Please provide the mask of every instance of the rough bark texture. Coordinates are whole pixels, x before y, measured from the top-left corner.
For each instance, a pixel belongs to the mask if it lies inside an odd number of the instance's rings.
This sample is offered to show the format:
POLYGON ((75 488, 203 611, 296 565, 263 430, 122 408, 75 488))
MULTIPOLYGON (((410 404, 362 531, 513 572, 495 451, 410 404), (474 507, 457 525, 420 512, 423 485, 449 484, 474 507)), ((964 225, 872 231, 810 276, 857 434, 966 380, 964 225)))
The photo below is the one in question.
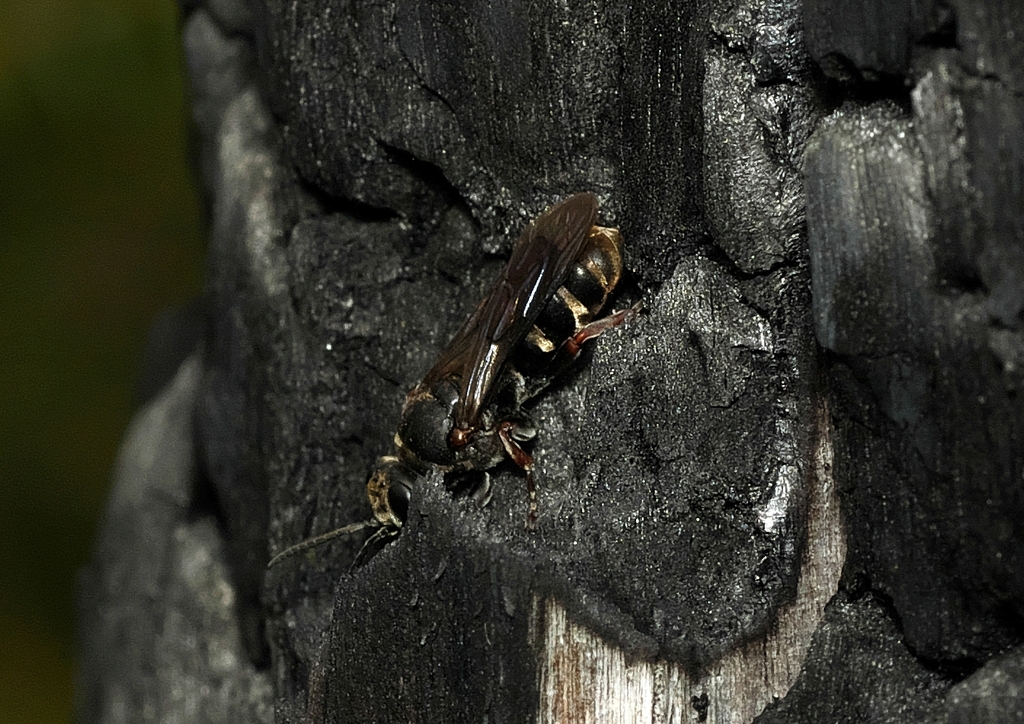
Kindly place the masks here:
POLYGON ((723 661, 777 634, 781 612, 801 610, 806 635, 782 639, 804 662, 792 690, 757 716, 759 722, 1008 720, 1024 711, 1019 676, 1024 628, 1024 400, 1024 10, 1011 0, 786 2, 391 2, 207 0, 183 6, 183 35, 193 96, 199 164, 212 222, 204 342, 140 416, 124 446, 114 492, 94 561, 82 579, 80 720, 299 721, 534 721, 544 711, 539 660, 550 600, 629 661, 671 666, 695 688, 687 718, 737 722, 708 677, 723 661), (309 536, 366 517, 365 480, 374 458, 389 451, 403 398, 478 301, 522 226, 551 202, 582 189, 601 197, 601 223, 622 229, 628 274, 612 306, 644 301, 644 315, 596 341, 579 365, 533 405, 541 512, 535 531, 526 531, 523 478, 507 466, 494 470, 490 504, 449 494, 438 474, 419 481, 404 531, 360 568, 349 570, 362 539, 344 539, 265 572, 268 555, 309 536), (809 559, 842 567, 840 588, 825 610, 800 603, 809 559), (844 523, 822 538, 814 512, 835 481, 844 523))

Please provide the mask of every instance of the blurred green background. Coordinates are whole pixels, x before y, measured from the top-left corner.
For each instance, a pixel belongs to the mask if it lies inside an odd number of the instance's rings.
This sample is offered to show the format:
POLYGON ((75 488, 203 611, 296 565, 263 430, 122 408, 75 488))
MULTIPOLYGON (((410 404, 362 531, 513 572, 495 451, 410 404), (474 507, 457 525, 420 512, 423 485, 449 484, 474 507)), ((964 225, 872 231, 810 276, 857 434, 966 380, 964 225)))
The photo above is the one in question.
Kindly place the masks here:
POLYGON ((0 722, 67 722, 71 715, 74 662, 74 574, 88 557, 119 439, 130 417, 132 393, 149 324, 159 311, 197 296, 201 287, 203 244, 199 204, 187 159, 187 119, 176 5, 173 0, 0 0, 0 538, 0 722))

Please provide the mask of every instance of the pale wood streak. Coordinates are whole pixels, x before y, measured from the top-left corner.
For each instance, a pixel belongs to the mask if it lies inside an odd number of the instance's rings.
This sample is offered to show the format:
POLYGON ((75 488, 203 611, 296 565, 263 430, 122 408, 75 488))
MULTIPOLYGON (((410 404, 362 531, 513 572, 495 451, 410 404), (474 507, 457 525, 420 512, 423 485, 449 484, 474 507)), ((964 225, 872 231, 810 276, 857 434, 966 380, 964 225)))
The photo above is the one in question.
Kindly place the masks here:
POLYGON ((540 640, 540 723, 545 724, 679 724, 699 721, 691 698, 707 695, 707 724, 749 724, 773 699, 783 697, 793 684, 828 600, 835 594, 846 553, 846 544, 832 472, 832 448, 830 418, 825 405, 819 410, 817 442, 813 458, 813 474, 808 477, 807 539, 796 598, 780 610, 775 626, 765 637, 748 643, 716 662, 699 679, 691 679, 676 665, 663 661, 627 662, 622 652, 568 619, 565 609, 554 599, 537 600, 535 636, 540 640))

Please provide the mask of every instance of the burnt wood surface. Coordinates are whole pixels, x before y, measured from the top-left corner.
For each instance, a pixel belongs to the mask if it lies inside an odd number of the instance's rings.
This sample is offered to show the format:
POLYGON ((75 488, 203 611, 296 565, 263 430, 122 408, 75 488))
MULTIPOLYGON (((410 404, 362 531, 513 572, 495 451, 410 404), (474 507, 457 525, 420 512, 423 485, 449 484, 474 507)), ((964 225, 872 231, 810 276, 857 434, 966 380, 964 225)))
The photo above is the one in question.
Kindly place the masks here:
MULTIPOLYGON (((208 278, 200 343, 152 396, 127 433, 93 560, 81 577, 78 721, 583 721, 589 689, 560 688, 544 661, 568 617, 577 638, 650 672, 662 692, 687 691, 681 710, 658 699, 635 721, 938 722, 1021 720, 1024 599, 1024 8, 1013 0, 587 2, 190 0, 180 8, 199 169, 210 214, 208 278), (522 477, 511 465, 493 470, 490 502, 450 494, 438 474, 419 480, 403 534, 352 571, 362 538, 344 538, 266 571, 268 557, 307 537, 369 516, 364 483, 376 457, 389 451, 402 403, 497 274, 522 226, 553 202, 579 190, 599 196, 601 224, 622 230, 627 275, 610 302, 617 309, 642 301, 644 313, 593 343, 573 370, 532 404, 540 509, 535 531, 523 528, 528 503, 522 477), (721 686, 725 662, 746 702, 721 686)), ((165 324, 178 362, 197 328, 165 324)))

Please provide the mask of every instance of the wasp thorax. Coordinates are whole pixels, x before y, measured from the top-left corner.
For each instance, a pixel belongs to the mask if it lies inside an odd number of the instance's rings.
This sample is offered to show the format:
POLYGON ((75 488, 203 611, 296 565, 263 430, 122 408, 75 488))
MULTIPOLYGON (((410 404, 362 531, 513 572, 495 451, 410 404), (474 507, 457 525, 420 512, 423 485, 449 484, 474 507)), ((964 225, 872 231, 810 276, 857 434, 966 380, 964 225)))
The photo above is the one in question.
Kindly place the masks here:
POLYGON ((409 401, 404 408, 397 436, 399 445, 421 462, 441 466, 450 466, 456 462, 455 452, 449 445, 449 438, 454 425, 453 410, 457 398, 458 392, 450 380, 443 380, 435 384, 428 392, 409 401))

